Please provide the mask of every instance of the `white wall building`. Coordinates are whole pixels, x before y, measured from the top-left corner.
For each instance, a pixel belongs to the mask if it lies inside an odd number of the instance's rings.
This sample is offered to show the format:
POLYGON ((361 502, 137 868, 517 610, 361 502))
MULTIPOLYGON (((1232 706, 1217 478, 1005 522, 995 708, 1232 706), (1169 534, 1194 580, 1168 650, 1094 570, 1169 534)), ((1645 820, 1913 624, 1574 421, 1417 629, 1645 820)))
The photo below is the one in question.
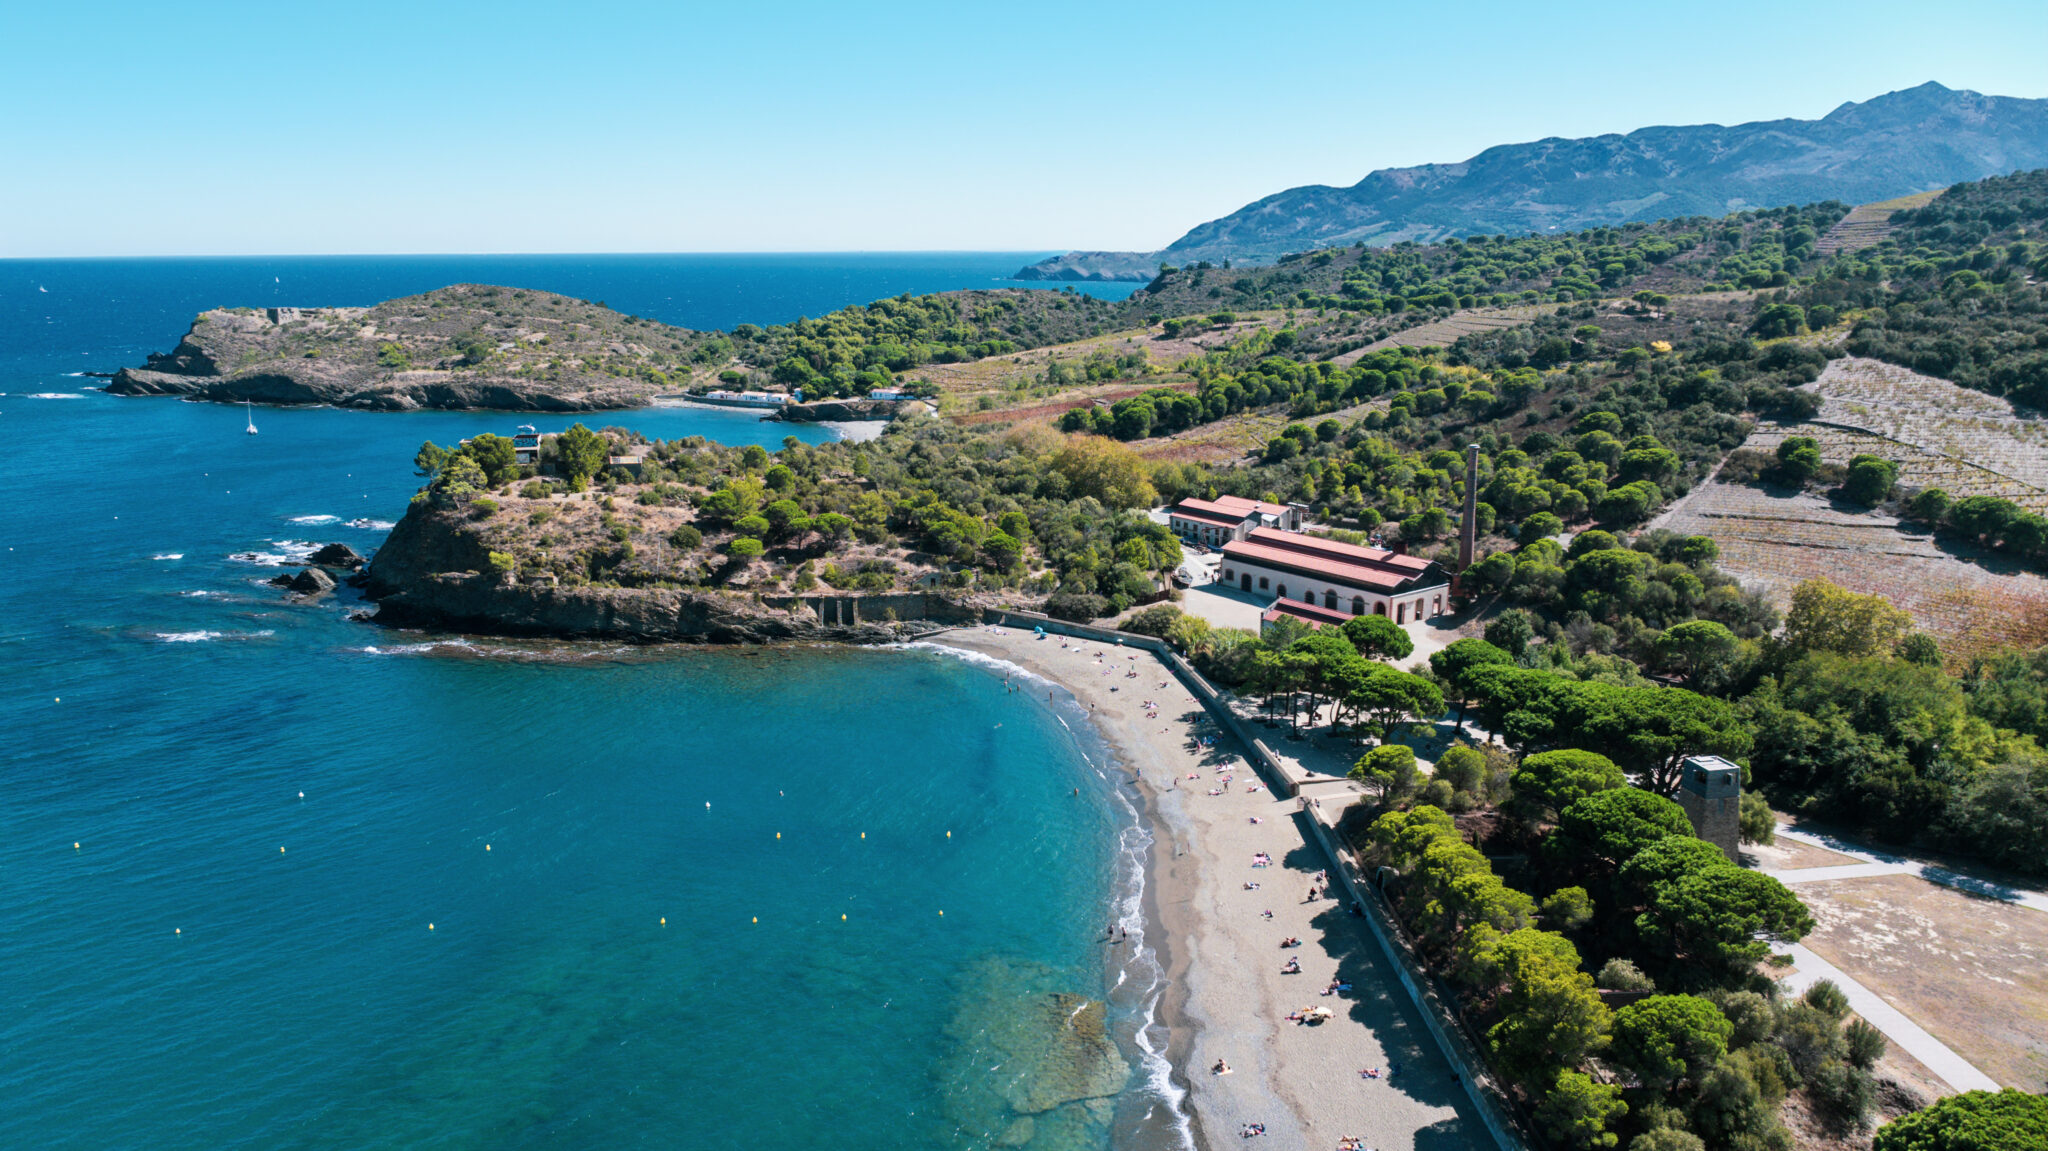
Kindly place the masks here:
POLYGON ((1274 600, 1290 600, 1349 615, 1381 614, 1403 624, 1432 618, 1449 610, 1451 590, 1447 573, 1437 562, 1380 549, 1362 547, 1265 527, 1253 528, 1240 538, 1222 543, 1223 557, 1218 569, 1218 580, 1250 593, 1272 596, 1274 600))

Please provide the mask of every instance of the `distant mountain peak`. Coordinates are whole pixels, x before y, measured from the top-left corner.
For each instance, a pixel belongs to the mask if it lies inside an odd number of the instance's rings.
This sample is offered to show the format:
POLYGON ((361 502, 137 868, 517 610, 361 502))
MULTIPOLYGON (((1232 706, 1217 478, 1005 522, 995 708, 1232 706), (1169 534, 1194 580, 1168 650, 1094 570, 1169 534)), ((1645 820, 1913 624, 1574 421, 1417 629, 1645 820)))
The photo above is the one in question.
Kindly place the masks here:
MULTIPOLYGON (((1547 232, 1818 201, 1873 202, 2028 168, 2048 167, 2048 100, 1990 96, 1931 82, 1840 105, 1819 120, 1781 119, 1731 125, 1652 126, 1625 133, 1491 146, 1466 161, 1374 170, 1349 187, 1310 185, 1271 194, 1219 219, 1200 224, 1158 253, 1090 253, 1086 263, 1093 277, 1115 268, 1136 279, 1159 262, 1260 261, 1316 247, 1434 240, 1471 234, 1547 232)), ((1036 278, 1076 278, 1063 256, 1037 266, 1036 278)))

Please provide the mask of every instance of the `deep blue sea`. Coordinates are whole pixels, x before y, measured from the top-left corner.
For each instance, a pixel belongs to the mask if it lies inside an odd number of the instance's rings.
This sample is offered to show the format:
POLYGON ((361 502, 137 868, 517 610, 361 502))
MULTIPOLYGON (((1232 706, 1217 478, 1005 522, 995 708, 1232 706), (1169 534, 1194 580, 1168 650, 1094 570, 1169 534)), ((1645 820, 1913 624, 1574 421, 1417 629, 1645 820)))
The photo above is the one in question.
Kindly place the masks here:
MULTIPOLYGON (((1140 1065, 1116 1110, 1067 1106, 1019 1126, 1021 1096, 1067 1071, 1035 1032, 1060 994, 1101 998, 1116 979, 1098 942, 1105 920, 1132 914, 1133 859, 1145 843, 1118 772, 1042 690, 1010 692, 1000 671, 925 650, 680 650, 487 641, 382 630, 351 619, 353 595, 295 604, 261 583, 312 541, 373 548, 406 506, 416 445, 509 426, 530 416, 255 409, 256 437, 235 407, 104 396, 81 370, 111 370, 173 345, 196 310, 221 304, 359 304, 467 279, 557 290, 694 328, 784 320, 890 294, 995 283, 1029 254, 836 257, 531 257, 0 262, 0 422, 8 490, 0 510, 0 1136, 7 1148, 981 1148, 1030 1128, 1033 1147, 1103 1147, 1154 1108, 1140 1065)), ((791 429, 738 412, 667 408, 602 416, 661 438, 692 434, 775 447, 791 429)), ((1128 1035, 1147 1005, 1126 986, 1112 1018, 1128 1035)))

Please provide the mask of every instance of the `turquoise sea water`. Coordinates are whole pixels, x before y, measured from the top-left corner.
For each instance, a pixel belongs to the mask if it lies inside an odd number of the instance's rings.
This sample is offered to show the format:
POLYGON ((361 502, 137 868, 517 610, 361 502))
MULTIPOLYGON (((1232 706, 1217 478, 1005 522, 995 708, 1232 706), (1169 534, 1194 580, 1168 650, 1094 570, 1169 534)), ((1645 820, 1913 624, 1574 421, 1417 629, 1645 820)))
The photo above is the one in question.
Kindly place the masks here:
MULTIPOLYGON (((113 368, 175 341, 195 303, 190 283, 222 271, 154 261, 89 269, 100 291, 39 312, 15 275, 0 292, 0 432, 6 433, 9 498, 0 504, 0 1143, 3 1147, 984 1147, 1005 1134, 1037 1146, 1101 1146, 1152 1107, 1139 1069, 1116 1106, 1057 1103, 1101 1090, 1116 1067, 1048 1038, 1047 1021, 1115 981, 1097 942, 1104 919, 1129 912, 1130 853, 1144 842, 1115 776, 1040 692, 1009 692, 1000 674, 931 651, 680 650, 470 641, 380 630, 349 618, 355 599, 293 604, 260 583, 305 542, 340 539, 367 551, 406 504, 412 448, 516 422, 489 414, 257 409, 251 438, 238 408, 103 396, 73 370, 113 368)), ((792 429, 734 411, 666 409, 603 416, 661 438, 692 434, 773 447, 792 429)), ((576 293, 614 302, 654 287, 630 277, 576 293)), ((1125 992, 1107 1025, 1127 1035, 1146 1004, 1125 992)), ((831 270, 805 309, 833 307, 831 270)), ((312 271, 312 284, 294 303, 328 302, 312 271)), ((934 286, 899 268, 900 291, 934 286)))

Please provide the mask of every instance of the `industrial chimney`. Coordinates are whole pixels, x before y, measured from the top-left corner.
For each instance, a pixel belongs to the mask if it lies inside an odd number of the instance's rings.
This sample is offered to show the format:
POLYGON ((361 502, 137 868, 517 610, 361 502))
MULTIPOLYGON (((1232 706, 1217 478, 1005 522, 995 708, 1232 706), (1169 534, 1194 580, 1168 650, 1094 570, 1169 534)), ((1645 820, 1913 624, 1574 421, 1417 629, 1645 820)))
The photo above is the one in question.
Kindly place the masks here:
POLYGON ((1477 521, 1476 510, 1477 505, 1479 445, 1474 443, 1466 447, 1466 472, 1463 513, 1460 534, 1459 571, 1467 570, 1475 560, 1477 521))

